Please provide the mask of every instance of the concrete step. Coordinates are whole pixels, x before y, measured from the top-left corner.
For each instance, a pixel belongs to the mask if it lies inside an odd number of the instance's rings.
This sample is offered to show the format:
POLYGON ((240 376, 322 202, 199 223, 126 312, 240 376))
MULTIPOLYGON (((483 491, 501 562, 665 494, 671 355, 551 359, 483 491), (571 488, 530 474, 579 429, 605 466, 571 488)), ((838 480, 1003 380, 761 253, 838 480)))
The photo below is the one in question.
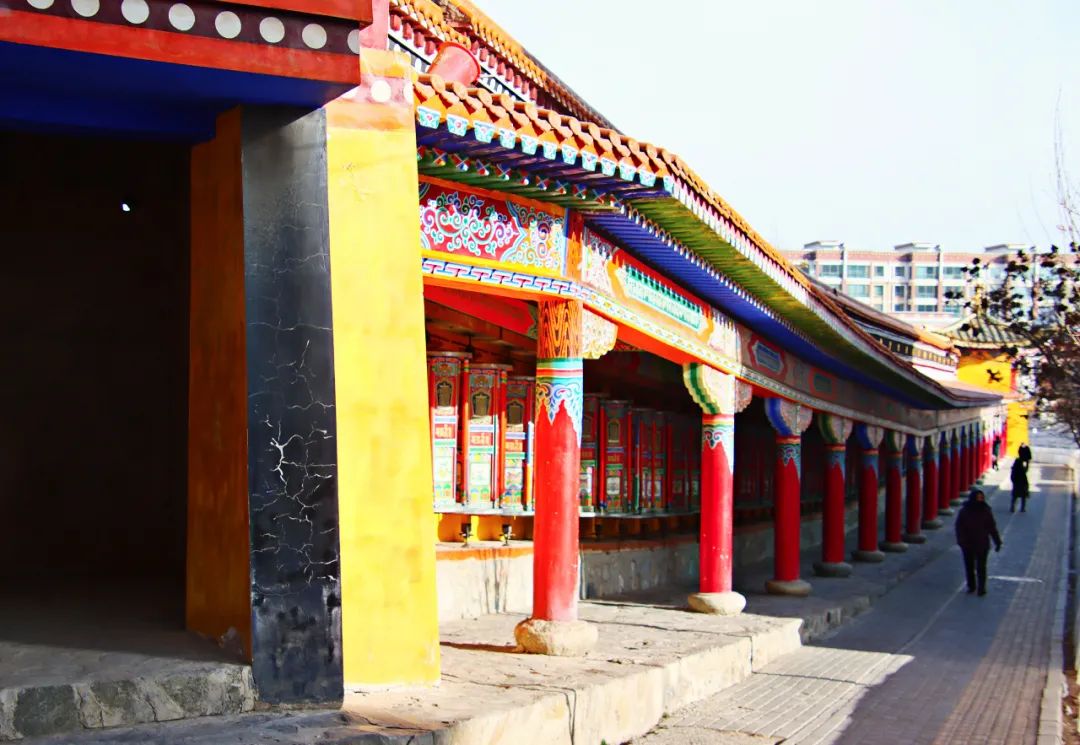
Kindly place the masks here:
POLYGON ((237 714, 253 710, 255 696, 250 667, 246 665, 172 661, 166 669, 137 677, 85 680, 80 682, 0 688, 0 740, 7 741, 60 733, 69 739, 73 732, 227 714, 237 714))

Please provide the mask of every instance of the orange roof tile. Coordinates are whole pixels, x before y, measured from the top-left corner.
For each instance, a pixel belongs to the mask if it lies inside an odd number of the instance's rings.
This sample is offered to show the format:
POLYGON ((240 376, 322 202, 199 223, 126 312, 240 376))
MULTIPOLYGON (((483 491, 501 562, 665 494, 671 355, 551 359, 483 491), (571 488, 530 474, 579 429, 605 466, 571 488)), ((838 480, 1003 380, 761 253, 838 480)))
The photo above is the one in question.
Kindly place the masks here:
POLYGON ((600 114, 545 67, 516 40, 469 0, 444 0, 443 5, 451 6, 453 10, 449 14, 441 5, 430 0, 390 0, 392 9, 417 21, 425 31, 444 41, 455 41, 480 53, 481 61, 488 65, 492 64, 485 47, 475 48, 479 42, 504 59, 517 70, 518 74, 508 74, 505 70, 499 71, 519 88, 540 88, 577 116, 602 120, 610 125, 600 114), (462 15, 467 25, 450 20, 447 15, 462 15))

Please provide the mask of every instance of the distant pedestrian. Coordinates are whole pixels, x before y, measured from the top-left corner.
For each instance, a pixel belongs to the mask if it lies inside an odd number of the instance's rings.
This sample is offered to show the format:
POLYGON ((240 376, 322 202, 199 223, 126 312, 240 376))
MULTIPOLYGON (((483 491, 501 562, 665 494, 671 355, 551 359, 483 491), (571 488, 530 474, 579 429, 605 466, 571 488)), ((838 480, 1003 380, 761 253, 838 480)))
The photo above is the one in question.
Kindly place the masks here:
POLYGON ((1026 443, 1022 443, 1018 450, 1017 460, 1023 463, 1025 471, 1027 470, 1029 464, 1032 459, 1032 454, 1030 449, 1026 443))
POLYGON ((999 459, 1001 443, 1000 436, 995 435, 992 445, 992 466, 994 470, 998 470, 999 466, 999 459))
POLYGON ((1026 502, 1030 492, 1027 471, 1025 465, 1018 459, 1013 462, 1011 470, 1012 492, 1010 507, 1010 512, 1015 512, 1016 504, 1017 500, 1020 499, 1021 512, 1026 512, 1026 502))
POLYGON ((985 501, 985 494, 981 489, 973 488, 955 520, 955 529, 957 542, 962 549, 968 593, 977 592, 981 596, 986 595, 987 559, 992 538, 996 551, 1000 551, 1002 543, 991 508, 985 501))

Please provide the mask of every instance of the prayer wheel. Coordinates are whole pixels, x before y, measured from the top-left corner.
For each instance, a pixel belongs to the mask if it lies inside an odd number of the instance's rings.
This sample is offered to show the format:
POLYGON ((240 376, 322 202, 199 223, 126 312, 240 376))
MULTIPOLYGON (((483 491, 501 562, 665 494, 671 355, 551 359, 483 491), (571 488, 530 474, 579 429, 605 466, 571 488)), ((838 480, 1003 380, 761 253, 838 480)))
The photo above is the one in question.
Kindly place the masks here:
POLYGON ((632 417, 630 411, 630 402, 619 400, 603 400, 600 405, 602 425, 601 432, 603 439, 601 451, 602 457, 603 486, 601 494, 600 511, 609 514, 623 514, 631 512, 630 495, 630 479, 631 431, 632 417))
POLYGON ((518 512, 532 509, 532 448, 533 414, 535 406, 535 378, 531 376, 508 376, 505 387, 505 400, 504 473, 502 485, 501 508, 507 511, 518 512))
POLYGON ((463 371, 470 357, 468 353, 448 352, 432 352, 428 354, 429 406, 433 472, 434 500, 435 509, 455 507, 458 502, 459 466, 459 420, 463 371))

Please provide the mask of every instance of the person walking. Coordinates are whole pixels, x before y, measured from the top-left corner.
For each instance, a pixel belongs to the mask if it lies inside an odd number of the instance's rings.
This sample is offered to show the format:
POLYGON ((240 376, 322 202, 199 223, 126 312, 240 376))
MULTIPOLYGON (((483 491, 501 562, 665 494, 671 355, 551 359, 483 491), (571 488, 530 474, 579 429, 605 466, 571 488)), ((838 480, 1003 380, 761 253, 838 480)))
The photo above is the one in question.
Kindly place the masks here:
POLYGON ((998 470, 999 466, 999 459, 1001 443, 1001 439, 999 435, 995 435, 992 445, 992 466, 994 470, 998 470))
POLYGON ((1016 512, 1016 503, 1019 498, 1022 512, 1026 512, 1026 502, 1030 492, 1027 471, 1025 464, 1018 459, 1013 462, 1011 470, 1012 494, 1010 506, 1010 512, 1016 512))
POLYGON ((985 494, 981 489, 973 488, 955 520, 955 530, 957 542, 962 550, 968 593, 978 592, 979 596, 986 596, 987 559, 992 538, 996 551, 1000 551, 1002 543, 991 508, 985 501, 985 494))
POLYGON ((1028 466, 1032 458, 1032 454, 1030 449, 1026 443, 1022 443, 1018 450, 1017 460, 1023 463, 1025 471, 1028 469, 1028 466))

